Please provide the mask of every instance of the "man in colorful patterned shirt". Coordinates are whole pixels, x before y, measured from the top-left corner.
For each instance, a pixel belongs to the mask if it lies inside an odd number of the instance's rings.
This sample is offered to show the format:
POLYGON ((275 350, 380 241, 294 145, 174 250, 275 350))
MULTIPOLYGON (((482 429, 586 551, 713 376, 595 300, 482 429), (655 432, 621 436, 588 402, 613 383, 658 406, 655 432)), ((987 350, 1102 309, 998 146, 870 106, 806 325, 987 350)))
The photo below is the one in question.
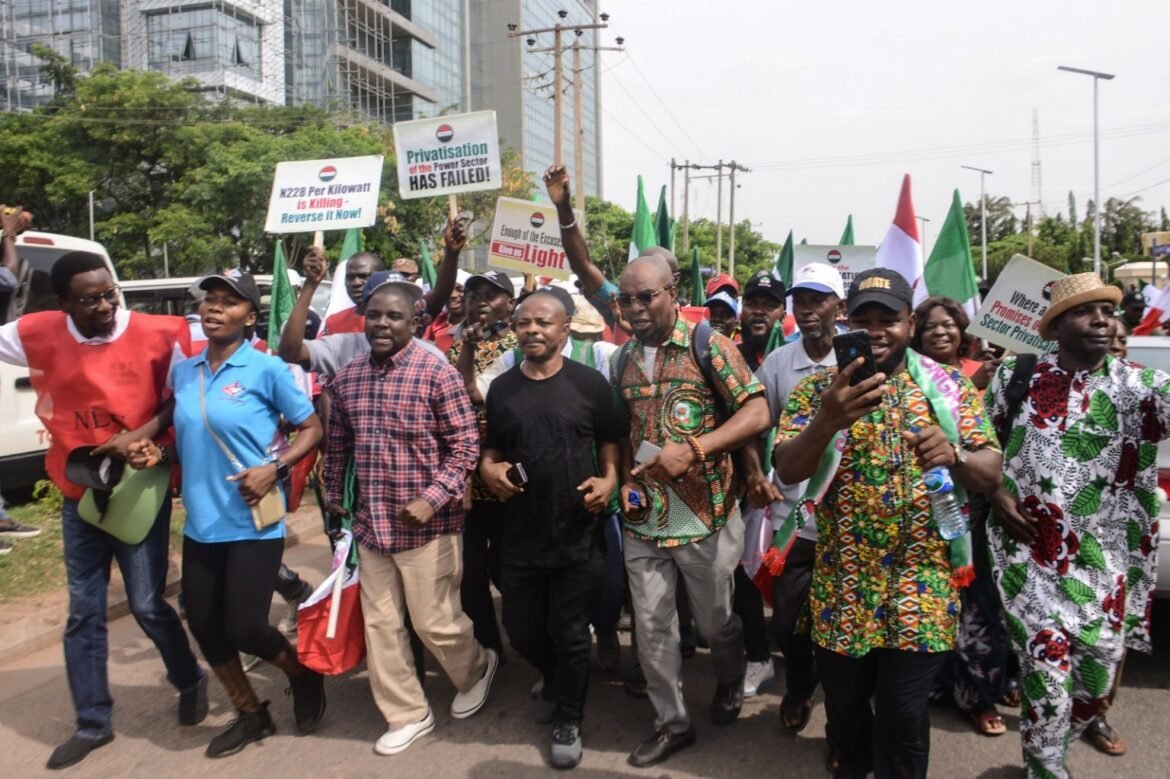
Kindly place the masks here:
POLYGON ((999 481, 1001 460, 976 389, 962 374, 907 351, 914 324, 911 287, 897 272, 878 268, 856 275, 845 303, 851 329, 868 332, 878 373, 851 386, 851 380, 865 359, 841 366, 834 379, 822 372, 802 380, 792 392, 779 422, 774 459, 777 476, 788 485, 811 479, 810 488, 796 513, 814 511, 819 534, 810 600, 811 629, 840 776, 926 777, 929 754, 928 696, 937 673, 956 641, 959 587, 971 569, 968 537, 949 543, 938 534, 922 472, 941 465, 950 468, 955 481, 971 491, 990 492, 999 481), (821 457, 832 446, 838 457, 821 457))
POLYGON ((709 640, 718 685, 710 713, 715 724, 731 724, 738 716, 743 700, 744 652, 740 620, 732 611, 733 573, 742 551, 743 525, 737 505, 740 490, 729 452, 759 435, 770 424, 763 391, 730 339, 711 331, 704 362, 709 361, 709 380, 693 351, 696 326, 679 316, 671 267, 659 256, 643 256, 629 264, 621 275, 618 302, 635 336, 617 355, 611 375, 619 396, 619 409, 630 416, 630 438, 624 444, 624 483, 620 492, 627 538, 624 550, 637 634, 639 658, 657 717, 658 733, 635 749, 628 760, 635 766, 653 765, 695 742, 694 730, 682 698, 681 660, 675 590, 681 573, 699 632, 709 640), (632 470, 634 452, 647 443, 656 454, 646 453, 632 470), (631 493, 637 493, 640 506, 631 503, 631 493), (716 409, 726 408, 727 419, 716 409))
MULTIPOLYGON (((509 324, 514 305, 515 289, 509 277, 501 271, 490 271, 470 277, 465 284, 465 320, 459 327, 447 356, 462 376, 477 416, 482 446, 487 434, 485 400, 479 388, 478 377, 501 356, 517 348, 518 341, 509 324)), ((505 518, 504 504, 484 486, 477 471, 471 475, 471 507, 466 520, 463 551, 464 571, 461 593, 463 606, 475 626, 476 639, 485 646, 502 653, 502 644, 490 588, 492 580, 499 586, 500 556, 500 527, 505 518)))
POLYGON ((1039 358, 1022 403, 1010 410, 1005 392, 1015 369, 1015 359, 1006 359, 988 387, 989 411, 996 424, 1010 423, 1002 488, 992 497, 997 524, 988 524, 994 570, 1007 614, 1008 630, 1020 660, 1023 697, 1021 728, 1024 760, 1030 777, 1067 777, 1067 747, 1103 708, 1125 647, 1150 652, 1149 626, 1158 546, 1157 445, 1170 425, 1170 375, 1141 368, 1109 354, 1115 308, 1122 294, 1090 272, 1060 279, 1052 287, 1052 302, 1039 323, 1039 334, 1058 343, 1058 353, 1039 358))

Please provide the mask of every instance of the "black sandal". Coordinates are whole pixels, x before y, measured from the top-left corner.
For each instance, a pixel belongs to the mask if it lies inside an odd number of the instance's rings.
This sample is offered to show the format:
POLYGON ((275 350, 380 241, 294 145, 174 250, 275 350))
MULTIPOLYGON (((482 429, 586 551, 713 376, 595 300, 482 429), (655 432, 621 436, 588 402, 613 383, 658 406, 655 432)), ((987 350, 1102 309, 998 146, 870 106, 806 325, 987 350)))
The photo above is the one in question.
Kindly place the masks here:
POLYGON ((794 710, 790 702, 790 697, 786 695, 781 703, 779 712, 781 722, 784 728, 795 734, 799 733, 806 728, 811 718, 814 704, 814 699, 810 697, 800 703, 798 708, 794 710), (794 714, 799 715, 794 718, 794 714))

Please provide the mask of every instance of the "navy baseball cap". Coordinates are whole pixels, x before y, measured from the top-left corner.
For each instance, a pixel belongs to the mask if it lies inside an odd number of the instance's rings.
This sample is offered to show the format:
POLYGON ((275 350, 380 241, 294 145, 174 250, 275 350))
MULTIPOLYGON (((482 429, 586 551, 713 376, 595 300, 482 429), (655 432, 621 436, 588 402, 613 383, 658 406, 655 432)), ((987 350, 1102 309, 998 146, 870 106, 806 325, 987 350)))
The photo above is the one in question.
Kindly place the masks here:
POLYGON ((476 286, 483 284, 488 284, 508 293, 509 297, 515 298, 515 289, 510 278, 506 274, 501 271, 486 271, 486 272, 475 275, 468 279, 464 285, 465 290, 469 291, 476 286))
POLYGON ((222 282, 226 284, 242 297, 252 303, 257 312, 261 312, 261 296, 258 287, 252 274, 236 269, 230 269, 220 274, 213 274, 205 277, 197 284, 200 290, 206 291, 217 282, 222 282))
POLYGON ((363 310, 368 301, 377 290, 386 286, 393 286, 405 292, 415 304, 423 296, 423 290, 400 273, 393 271, 384 270, 374 273, 366 282, 362 290, 361 303, 363 310))

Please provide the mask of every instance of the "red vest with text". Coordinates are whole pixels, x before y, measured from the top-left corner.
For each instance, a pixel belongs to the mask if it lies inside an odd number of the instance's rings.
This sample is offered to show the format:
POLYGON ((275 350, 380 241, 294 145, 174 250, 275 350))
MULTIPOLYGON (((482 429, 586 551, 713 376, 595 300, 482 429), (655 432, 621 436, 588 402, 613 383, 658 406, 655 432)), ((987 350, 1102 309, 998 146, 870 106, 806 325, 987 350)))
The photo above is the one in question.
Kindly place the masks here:
POLYGON ((364 333, 364 316, 359 314, 356 306, 342 310, 327 317, 324 323, 323 333, 329 335, 345 333, 364 333))
POLYGON ((66 313, 55 311, 24 315, 16 325, 28 362, 31 383, 37 394, 36 413, 52 437, 46 457, 46 472, 68 499, 79 500, 86 490, 65 479, 65 465, 68 453, 78 447, 99 445, 123 430, 132 430, 146 423, 157 411, 168 391, 165 386, 176 344, 185 355, 190 349, 188 326, 182 318, 131 313, 127 329, 114 341, 97 345, 79 344, 66 328, 66 313))

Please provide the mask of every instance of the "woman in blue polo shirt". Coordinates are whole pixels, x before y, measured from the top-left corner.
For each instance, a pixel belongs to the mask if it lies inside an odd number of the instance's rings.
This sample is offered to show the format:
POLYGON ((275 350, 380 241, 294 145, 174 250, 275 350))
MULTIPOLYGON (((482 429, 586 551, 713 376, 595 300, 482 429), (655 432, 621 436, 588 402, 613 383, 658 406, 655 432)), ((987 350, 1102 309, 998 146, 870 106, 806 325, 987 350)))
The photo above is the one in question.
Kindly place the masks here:
MULTIPOLYGON (((286 364, 251 347, 246 336, 257 320, 261 299, 252 275, 231 271, 202 279, 199 285, 206 293, 199 309, 208 344, 202 353, 174 366, 176 456, 182 467, 182 494, 187 513, 183 551, 182 585, 189 627, 240 716, 209 743, 206 753, 210 758, 230 755, 276 731, 266 701, 260 702, 241 665, 239 652, 256 655, 280 668, 289 677, 297 726, 303 732, 311 732, 321 720, 325 707, 323 676, 300 665, 294 648, 267 620, 284 546, 284 520, 256 529, 251 509, 294 465, 318 445, 323 431, 309 399, 298 389, 286 364), (293 444, 277 458, 268 454, 282 417, 299 430, 293 444)), ((172 453, 145 441, 137 446, 143 464, 167 463, 172 453)))

